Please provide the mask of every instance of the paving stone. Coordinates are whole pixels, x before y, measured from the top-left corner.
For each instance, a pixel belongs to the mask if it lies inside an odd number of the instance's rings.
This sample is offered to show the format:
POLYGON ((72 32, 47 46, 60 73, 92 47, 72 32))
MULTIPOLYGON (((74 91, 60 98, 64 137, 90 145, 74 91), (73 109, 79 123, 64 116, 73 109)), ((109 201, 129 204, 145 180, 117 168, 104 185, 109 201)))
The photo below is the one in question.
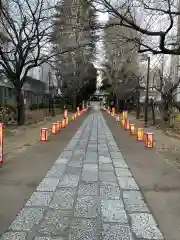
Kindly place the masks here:
POLYGON ((73 157, 77 157, 81 156, 84 157, 85 155, 85 150, 83 149, 76 149, 73 153, 73 157))
POLYGON ((99 156, 103 156, 109 158, 110 158, 110 156, 109 152, 100 150, 98 152, 99 156))
POLYGON ((101 200, 101 205, 102 221, 105 222, 110 222, 127 223, 128 221, 126 213, 124 209, 124 206, 122 200, 101 200))
POLYGON ((79 143, 80 144, 87 144, 88 142, 88 140, 82 139, 84 140, 80 140, 79 143))
POLYGON ((61 179, 61 178, 65 171, 66 167, 66 165, 60 164, 55 164, 48 172, 46 176, 48 178, 54 178, 61 179))
POLYGON ((68 164, 69 160, 68 158, 63 158, 60 157, 56 160, 55 164, 60 164, 64 165, 68 164))
POLYGON ((113 172, 114 170, 113 165, 111 164, 101 164, 99 165, 100 171, 109 172, 113 172))
POLYGON ((42 234, 51 235, 49 234, 56 235, 60 235, 65 234, 68 226, 70 222, 71 217, 72 217, 71 212, 65 212, 60 209, 57 209, 53 210, 49 210, 46 214, 45 218, 43 220, 40 224, 39 229, 38 227, 38 232, 42 234))
POLYGON ((71 158, 73 153, 73 151, 65 151, 61 153, 60 158, 71 158))
POLYGON ((92 171, 83 171, 81 179, 83 180, 81 181, 88 182, 96 182, 98 179, 98 172, 92 171))
POLYGON ((96 164, 84 164, 83 167, 83 172, 85 170, 86 171, 90 171, 97 172, 98 170, 98 165, 96 164))
POLYGON ((68 146, 63 150, 68 151, 73 151, 75 149, 76 145, 77 144, 73 144, 68 146))
POLYGON ((104 147, 100 147, 102 146, 98 147, 98 152, 99 156, 104 156, 104 154, 108 154, 109 156, 107 157, 111 158, 110 157, 108 146, 104 147), (102 151, 103 155, 100 154, 102 151))
POLYGON ((157 225, 152 215, 147 213, 133 213, 135 214, 130 214, 131 220, 131 227, 133 232, 137 238, 150 239, 150 240, 155 239, 159 240, 164 238, 162 234, 157 226, 157 225))
POLYGON ((97 214, 97 207, 96 203, 92 197, 88 196, 79 196, 76 203, 75 210, 75 214, 73 214, 77 217, 92 218, 96 218, 97 214))
POLYGON ((96 219, 86 219, 88 220, 82 219, 76 219, 76 218, 71 222, 71 226, 69 231, 68 238, 70 240, 98 240, 96 232, 97 232, 96 227, 96 219))
POLYGON ((136 183, 134 178, 130 177, 118 177, 118 181, 120 186, 120 188, 128 190, 139 190, 139 188, 136 183))
POLYGON ((109 147, 109 151, 112 152, 118 152, 119 150, 119 148, 118 147, 110 146, 109 147))
POLYGON ((104 231, 102 233, 102 239, 105 240, 133 240, 132 234, 129 226, 125 225, 117 224, 103 224, 103 229, 104 231))
POLYGON ((14 231, 29 231, 42 220, 44 211, 44 209, 40 208, 23 208, 17 216, 16 218, 10 226, 9 229, 12 229, 14 231))
POLYGON ((96 159, 97 161, 97 152, 95 152, 87 151, 85 159, 96 159))
POLYGON ((111 158, 102 156, 99 156, 99 163, 102 164, 111 164, 112 162, 111 158))
POLYGON ((29 200, 27 201, 26 206, 47 206, 49 205, 51 200, 52 200, 53 194, 53 192, 34 192, 29 200))
POLYGON ((59 179, 53 178, 44 178, 37 188, 36 190, 39 191, 49 192, 53 191, 51 192, 55 191, 56 188, 59 182, 59 179))
POLYGON ((125 205, 125 209, 129 212, 149 212, 149 210, 146 204, 143 199, 143 197, 140 192, 141 191, 124 191, 123 193, 123 197, 125 205))
POLYGON ((99 177, 100 181, 104 182, 108 182, 106 181, 110 182, 113 181, 111 182, 116 182, 116 177, 114 173, 115 172, 99 172, 99 177))
POLYGON ((79 188, 78 194, 80 195, 87 196, 91 196, 95 195, 94 196, 98 195, 98 188, 96 183, 81 183, 79 187, 79 188))
POLYGON ((51 204, 49 205, 54 208, 71 209, 72 209, 74 201, 74 196, 76 189, 74 188, 62 188, 57 190, 56 189, 56 193, 55 191, 51 204))
POLYGON ((111 199, 120 199, 120 192, 119 187, 116 183, 108 182, 110 183, 104 182, 103 181, 100 185, 100 195, 102 198, 111 199))
POLYGON ((98 162, 97 158, 85 158, 84 161, 85 164, 97 164, 98 162))
POLYGON ((83 165, 83 161, 80 161, 82 160, 78 158, 78 160, 74 160, 74 156, 73 159, 73 160, 69 162, 68 166, 75 167, 82 167, 83 165))
POLYGON ((68 174, 72 174, 80 176, 81 174, 82 168, 80 167, 68 166, 66 169, 66 173, 68 174))
POLYGON ((65 174, 60 181, 58 185, 58 187, 71 187, 69 188, 73 187, 72 188, 77 186, 79 181, 79 176, 77 175, 69 174, 65 174))
POLYGON ((115 159, 115 162, 113 159, 113 163, 115 167, 116 168, 123 168, 128 169, 128 166, 124 160, 115 159))
POLYGON ((35 237, 35 239, 33 240, 57 240, 55 239, 59 240, 65 240, 60 238, 57 239, 56 237, 56 239, 50 237, 46 237, 42 236, 44 237, 35 237))
POLYGON ((92 146, 88 145, 87 150, 88 151, 97 152, 97 145, 92 146))
POLYGON ((132 176, 131 172, 127 169, 119 168, 115 168, 115 172, 118 177, 131 177, 132 176))
POLYGON ((23 232, 8 232, 6 233, 2 236, 1 240, 26 240, 27 238, 27 233, 23 232))
POLYGON ((117 159, 123 159, 123 157, 121 153, 122 152, 116 151, 111 151, 110 154, 112 158, 117 159))
POLYGON ((100 136, 98 136, 98 146, 107 146, 107 142, 105 138, 101 139, 100 140, 100 136))

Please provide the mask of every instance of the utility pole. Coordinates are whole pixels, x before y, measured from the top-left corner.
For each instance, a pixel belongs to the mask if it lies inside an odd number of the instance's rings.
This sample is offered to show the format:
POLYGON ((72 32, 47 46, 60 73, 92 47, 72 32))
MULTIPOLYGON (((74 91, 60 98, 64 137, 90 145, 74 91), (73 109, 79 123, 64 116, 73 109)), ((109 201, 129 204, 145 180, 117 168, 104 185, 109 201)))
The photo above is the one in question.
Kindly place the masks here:
POLYGON ((148 109, 149 95, 149 86, 150 72, 150 58, 148 55, 147 59, 148 63, 147 76, 146 92, 145 101, 145 112, 144 119, 145 127, 147 127, 148 117, 148 109))
POLYGON ((49 97, 49 107, 48 105, 49 109, 49 113, 51 113, 51 97, 52 99, 51 92, 51 81, 50 70, 48 73, 48 83, 49 97))

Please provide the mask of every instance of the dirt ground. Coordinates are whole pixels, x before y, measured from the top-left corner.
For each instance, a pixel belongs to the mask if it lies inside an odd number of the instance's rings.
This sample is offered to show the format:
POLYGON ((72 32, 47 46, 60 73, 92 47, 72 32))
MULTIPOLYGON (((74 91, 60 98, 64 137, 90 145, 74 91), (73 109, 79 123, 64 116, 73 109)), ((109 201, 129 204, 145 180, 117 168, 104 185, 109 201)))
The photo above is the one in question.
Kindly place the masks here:
MULTIPOLYGON (((124 130, 119 124, 114 121, 116 120, 106 113, 103 114, 111 131, 123 155, 145 198, 149 207, 159 226, 166 240, 179 240, 180 232, 180 176, 179 163, 175 159, 179 157, 180 145, 179 140, 167 136, 159 130, 155 130, 151 128, 146 130, 155 132, 156 145, 156 149, 148 149, 144 147, 144 143, 136 141, 135 137, 130 136, 129 132, 124 130), (173 149, 177 148, 176 151, 173 149)), ((129 116, 130 121, 138 125, 134 118, 129 116)))
MULTIPOLYGON (((69 142, 84 120, 89 113, 85 113, 76 119, 78 120, 70 122, 67 128, 62 129, 60 133, 55 135, 51 135, 49 142, 39 142, 39 128, 42 124, 42 126, 50 126, 53 119, 50 120, 45 123, 41 123, 37 128, 37 126, 31 127, 27 130, 22 130, 22 132, 18 134, 12 139, 8 142, 8 140, 6 144, 9 144, 9 149, 12 153, 6 154, 12 158, 6 158, 4 163, 0 167, 0 212, 0 235, 7 229, 17 214, 31 195, 35 190, 37 186, 44 177, 53 164, 69 142), (16 143, 15 138, 19 138, 19 142, 17 147, 15 147, 16 143), (26 144, 28 144, 32 147, 22 147, 26 144), (20 150, 14 150, 19 147, 20 150)), ((56 116, 56 120, 61 118, 63 116, 56 116)))
MULTIPOLYGON (((34 146, 39 142, 40 138, 40 128, 44 127, 51 128, 52 122, 63 119, 63 114, 59 114, 54 117, 50 117, 50 116, 44 118, 44 120, 37 123, 25 125, 14 129, 8 129, 8 134, 5 135, 4 142, 4 161, 8 161, 14 157, 15 157, 24 152, 28 149, 34 146)), ((72 113, 70 111, 68 115, 69 119, 73 118, 72 117, 72 113)))

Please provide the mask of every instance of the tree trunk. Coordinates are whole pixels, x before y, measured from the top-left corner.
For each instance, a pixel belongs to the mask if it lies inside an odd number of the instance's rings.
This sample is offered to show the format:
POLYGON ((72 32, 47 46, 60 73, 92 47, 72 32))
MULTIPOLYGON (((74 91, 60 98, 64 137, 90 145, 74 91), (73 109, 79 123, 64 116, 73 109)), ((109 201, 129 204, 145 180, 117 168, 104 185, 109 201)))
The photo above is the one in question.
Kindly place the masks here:
POLYGON ((49 114, 51 114, 52 110, 51 102, 52 104, 51 99, 52 98, 50 94, 49 95, 49 99, 48 104, 49 114))
POLYGON ((52 105, 52 111, 51 116, 54 117, 55 115, 54 103, 54 99, 52 97, 51 101, 52 101, 51 107, 52 105))
POLYGON ((169 105, 167 99, 162 99, 164 100, 163 103, 163 107, 162 111, 163 109, 162 115, 163 127, 167 127, 169 120, 169 105))
POLYGON ((154 102, 152 98, 151 101, 151 105, 152 111, 153 125, 156 125, 156 119, 155 115, 154 102))
POLYGON ((119 102, 117 96, 115 94, 115 103, 116 113, 120 112, 119 111, 119 102))
POLYGON ((76 97, 74 97, 73 100, 73 112, 76 112, 76 97))
POLYGON ((17 124, 20 125, 24 125, 25 121, 25 113, 24 102, 24 98, 23 96, 21 87, 16 87, 16 93, 17 109, 17 124))
POLYGON ((140 96, 139 92, 138 90, 138 92, 137 95, 138 93, 137 97, 136 110, 136 119, 139 119, 140 117, 140 98, 139 94, 140 96))

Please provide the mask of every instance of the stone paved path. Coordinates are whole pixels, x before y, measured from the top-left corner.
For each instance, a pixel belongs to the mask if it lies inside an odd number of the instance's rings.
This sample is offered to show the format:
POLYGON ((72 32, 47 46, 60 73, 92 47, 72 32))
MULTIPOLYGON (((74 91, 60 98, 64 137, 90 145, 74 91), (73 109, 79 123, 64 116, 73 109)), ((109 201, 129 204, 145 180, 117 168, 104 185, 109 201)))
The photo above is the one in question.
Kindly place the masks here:
POLYGON ((156 240, 164 239, 140 192, 138 187, 119 149, 116 144, 110 131, 100 111, 96 111, 88 116, 69 144, 42 181, 9 228, 7 232, 2 236, 1 240, 103 240, 134 240, 138 239, 143 240, 147 239, 156 240))

